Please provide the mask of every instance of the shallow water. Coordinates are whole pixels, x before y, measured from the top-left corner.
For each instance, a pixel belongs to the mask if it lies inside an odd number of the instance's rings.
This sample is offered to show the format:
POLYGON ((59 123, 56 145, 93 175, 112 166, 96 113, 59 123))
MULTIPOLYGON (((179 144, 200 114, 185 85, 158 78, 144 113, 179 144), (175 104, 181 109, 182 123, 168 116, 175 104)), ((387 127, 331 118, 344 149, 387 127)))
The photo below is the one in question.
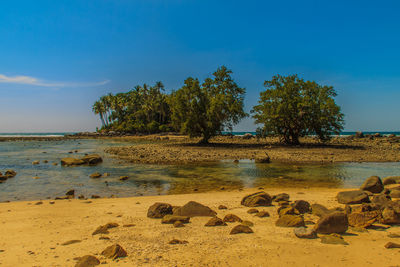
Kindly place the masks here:
POLYGON ((393 175, 400 175, 400 163, 342 163, 321 165, 317 164, 284 164, 280 163, 262 164, 257 164, 249 160, 243 160, 238 163, 223 161, 218 163, 183 165, 185 166, 159 165, 147 165, 119 162, 103 152, 106 147, 112 146, 131 145, 135 144, 121 141, 103 140, 85 140, 4 142, 0 142, 0 172, 10 169, 16 170, 18 175, 0 184, 0 201, 11 200, 27 200, 51 198, 64 195, 67 190, 75 189, 77 194, 88 196, 94 194, 107 197, 113 194, 120 197, 130 196, 187 193, 196 191, 201 192, 213 190, 248 187, 270 186, 279 187, 307 187, 312 186, 335 187, 356 187, 361 185, 365 178, 375 174, 382 177, 393 175), (80 157, 87 153, 97 153, 103 156, 104 162, 96 166, 84 166, 72 167, 52 166, 53 161, 59 163, 61 158, 73 156, 80 157), (110 173, 110 176, 92 180, 89 176, 93 172, 110 173), (118 181, 121 175, 129 175, 129 179, 125 181, 118 181), (31 165, 34 160, 40 160, 40 165, 31 165), (32 179, 36 175, 40 179, 32 179), (47 159, 49 163, 42 163, 47 159), (76 150, 73 154, 67 153, 76 150))

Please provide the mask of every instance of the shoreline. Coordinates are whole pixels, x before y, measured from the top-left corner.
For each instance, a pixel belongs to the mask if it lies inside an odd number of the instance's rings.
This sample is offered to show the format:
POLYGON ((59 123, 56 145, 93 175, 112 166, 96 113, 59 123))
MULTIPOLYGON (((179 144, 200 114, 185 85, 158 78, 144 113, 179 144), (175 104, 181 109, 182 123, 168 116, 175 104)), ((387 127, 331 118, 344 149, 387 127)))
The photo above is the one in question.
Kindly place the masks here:
MULTIPOLYGON (((224 266, 281 266, 285 264, 292 266, 364 266, 368 264, 378 266, 396 266, 400 253, 399 249, 387 249, 383 246, 389 241, 398 242, 388 237, 389 233, 400 234, 400 227, 392 227, 384 231, 369 229, 361 233, 349 228, 348 234, 342 236, 349 245, 338 245, 322 244, 320 239, 307 240, 294 237, 293 228, 278 227, 274 224, 278 217, 276 203, 269 207, 257 207, 257 209, 268 211, 271 217, 259 218, 246 212, 251 208, 241 206, 240 201, 246 195, 261 190, 252 188, 243 190, 173 195, 132 197, 128 198, 106 198, 86 200, 55 200, 44 200, 40 202, 30 201, 0 203, 0 212, 2 220, 0 248, 0 264, 7 266, 30 266, 35 265, 74 266, 77 258, 88 254, 93 255, 109 266, 189 266, 193 265, 224 266), (147 218, 146 214, 149 207, 156 202, 164 202, 173 205, 183 205, 189 201, 195 201, 208 206, 217 212, 217 216, 221 218, 228 214, 234 214, 245 220, 253 222, 253 234, 229 235, 229 231, 239 223, 228 223, 228 226, 214 227, 203 227, 210 217, 194 217, 182 228, 175 228, 169 224, 161 224, 160 219, 147 218), (115 260, 108 259, 101 255, 102 250, 116 242, 127 251, 128 257, 115 260), (120 226, 109 230, 109 234, 91 235, 97 227, 112 222, 120 226), (167 243, 173 239, 186 240, 187 244, 171 245, 167 243), (227 210, 218 210, 219 205, 227 205, 227 210), (64 245, 73 239, 75 243, 64 245)), ((303 200, 324 205, 328 208, 345 207, 335 201, 336 194, 340 191, 346 191, 351 189, 301 188, 265 188, 264 191, 271 195, 285 192, 290 195, 290 200, 303 200)), ((314 215, 306 214, 305 219, 313 221, 318 220, 314 215)))

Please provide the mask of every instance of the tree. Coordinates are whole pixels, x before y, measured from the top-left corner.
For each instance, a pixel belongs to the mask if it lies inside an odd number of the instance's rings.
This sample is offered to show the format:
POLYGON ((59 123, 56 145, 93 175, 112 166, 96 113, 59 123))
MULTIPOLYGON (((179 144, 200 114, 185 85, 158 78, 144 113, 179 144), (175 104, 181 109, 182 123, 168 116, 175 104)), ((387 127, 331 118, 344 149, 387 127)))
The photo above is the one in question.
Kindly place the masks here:
POLYGON ((317 135, 321 141, 325 141, 329 139, 332 134, 339 134, 343 127, 344 122, 343 118, 344 116, 340 111, 340 107, 336 104, 334 99, 337 95, 332 86, 322 86, 313 81, 305 81, 296 75, 292 75, 286 76, 276 75, 269 81, 265 81, 264 85, 267 90, 260 93, 260 97, 259 104, 253 107, 252 113, 256 123, 264 125, 258 130, 265 135, 279 135, 286 144, 299 144, 299 138, 308 135, 317 135))
POLYGON ((243 111, 245 89, 238 86, 231 77, 232 71, 223 66, 214 71, 212 78, 207 78, 201 85, 198 79, 190 77, 186 79, 182 88, 171 94, 169 103, 172 112, 171 117, 172 123, 175 129, 192 137, 202 137, 200 143, 208 143, 209 139, 225 130, 232 130, 232 127, 248 114, 243 111))

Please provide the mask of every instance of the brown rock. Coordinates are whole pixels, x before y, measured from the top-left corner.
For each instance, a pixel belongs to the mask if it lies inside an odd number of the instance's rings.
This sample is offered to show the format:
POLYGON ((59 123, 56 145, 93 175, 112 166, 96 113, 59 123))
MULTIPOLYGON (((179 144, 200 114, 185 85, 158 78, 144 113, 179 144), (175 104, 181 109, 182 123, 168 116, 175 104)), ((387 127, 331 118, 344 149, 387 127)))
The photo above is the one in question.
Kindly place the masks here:
POLYGON ((107 247, 101 254, 107 258, 116 259, 121 257, 125 257, 127 256, 127 252, 118 244, 114 244, 114 245, 107 247))
POLYGON ((217 213, 208 207, 194 201, 191 201, 181 207, 176 209, 176 210, 173 215, 186 216, 190 217, 203 216, 209 216, 214 217, 217 213))
POLYGON ((241 202, 242 205, 250 207, 265 206, 271 206, 272 200, 271 196, 268 194, 262 191, 261 191, 244 197, 241 202))
POLYGON ((100 262, 95 256, 89 255, 85 255, 87 256, 80 257, 77 262, 75 266, 76 267, 92 267, 100 264, 100 262))
POLYGON ((177 244, 186 244, 189 242, 185 240, 172 239, 174 240, 169 241, 169 244, 174 244, 172 245, 177 244))
POLYGON ((272 198, 273 201, 278 202, 285 201, 289 201, 290 197, 290 195, 286 193, 279 193, 281 194, 274 195, 272 198))
POLYGON ((226 209, 228 208, 224 205, 219 205, 218 208, 220 210, 226 209))
POLYGON ((396 248, 400 248, 400 244, 391 242, 388 242, 385 246, 385 248, 389 249, 396 248))
POLYGON ((242 221, 241 224, 245 226, 251 227, 254 226, 254 223, 250 221, 244 220, 246 221, 242 221))
POLYGON ((73 244, 83 242, 80 240, 71 240, 67 241, 61 244, 63 246, 65 246, 73 244))
POLYGON ((392 176, 384 178, 382 183, 384 184, 382 185, 398 184, 400 184, 400 176, 392 176))
POLYGON ((327 244, 344 245, 349 245, 340 235, 336 234, 330 234, 332 235, 322 236, 321 239, 321 243, 327 244))
POLYGON ((357 204, 366 203, 370 202, 368 194, 363 191, 359 190, 355 190, 353 191, 347 191, 339 192, 337 195, 337 199, 339 203, 344 204, 357 204))
POLYGON ((252 229, 248 226, 242 225, 238 225, 236 226, 230 231, 230 235, 244 233, 248 234, 250 233, 254 233, 252 229))
POLYGON ((363 184, 360 189, 366 191, 368 191, 374 193, 379 193, 383 191, 384 187, 380 177, 376 176, 372 176, 368 178, 367 178, 363 184))
POLYGON ((237 216, 233 214, 228 214, 224 217, 223 221, 226 222, 242 222, 242 219, 237 216))
POLYGON ((383 209, 382 214, 382 223, 387 224, 400 224, 400 211, 394 207, 387 207, 383 209))
POLYGON ((150 206, 147 213, 147 217, 152 218, 161 218, 165 216, 166 215, 171 214, 173 213, 171 205, 167 203, 163 203, 157 202, 150 206))
POLYGON ((260 212, 258 210, 253 208, 254 209, 249 209, 247 212, 247 213, 252 214, 260 212))
POLYGON ((93 172, 90 176, 90 178, 99 178, 103 175, 97 172, 94 173, 93 172))
POLYGON ((74 166, 83 165, 86 163, 83 160, 75 158, 64 158, 62 159, 61 160, 61 165, 64 166, 74 166))
POLYGON ((323 205, 317 204, 312 204, 311 206, 312 214, 316 215, 316 216, 320 217, 324 216, 329 213, 329 210, 325 207, 323 205))
POLYGON ((294 228, 294 235, 295 233, 296 237, 306 239, 313 239, 317 238, 317 234, 314 229, 310 228, 302 227, 296 227, 298 228, 294 228))
POLYGON ((129 177, 127 176, 120 176, 119 179, 120 181, 124 181, 129 179, 129 177))
POLYGON ((300 212, 296 209, 292 207, 287 207, 283 206, 279 208, 278 207, 277 213, 278 211, 279 216, 288 215, 300 215, 300 212))
POLYGON ((92 155, 87 155, 80 159, 86 164, 91 165, 96 165, 102 162, 103 161, 101 157, 99 155, 95 154, 90 154, 92 155))
MULTIPOLYGON (((13 170, 7 170, 4 175, 6 178, 12 178, 16 176, 18 174, 13 170)), ((0 175, 1 177, 1 173, 0 175)))
POLYGON ((315 229, 317 233, 325 234, 338 233, 343 233, 347 231, 348 227, 348 221, 347 214, 339 212, 335 212, 326 215, 321 218, 320 219, 317 223, 314 228, 315 229))
POLYGON ((348 222, 350 226, 357 227, 362 227, 364 228, 370 226, 374 223, 380 218, 381 214, 382 213, 378 210, 374 210, 376 211, 357 212, 353 212, 349 214, 348 215, 348 222))
POLYGON ((208 227, 215 226, 226 226, 227 224, 221 219, 217 217, 214 217, 210 219, 210 220, 204 225, 208 227))
POLYGON ((261 211, 257 213, 254 215, 261 218, 267 217, 270 217, 270 214, 266 211, 261 211))
POLYGON ((293 208, 294 208, 300 212, 302 214, 307 213, 311 211, 311 207, 309 203, 306 201, 302 200, 298 200, 293 203, 293 208))
POLYGON ((189 223, 190 219, 191 218, 187 216, 169 215, 165 215, 162 219, 161 223, 162 222, 164 224, 173 224, 177 221, 181 221, 183 223, 189 223))
POLYGON ((276 221, 275 225, 281 227, 304 227, 305 225, 303 217, 295 215, 283 215, 276 221))
POLYGON ((184 224, 180 221, 175 221, 173 224, 174 227, 177 228, 184 227, 184 224))

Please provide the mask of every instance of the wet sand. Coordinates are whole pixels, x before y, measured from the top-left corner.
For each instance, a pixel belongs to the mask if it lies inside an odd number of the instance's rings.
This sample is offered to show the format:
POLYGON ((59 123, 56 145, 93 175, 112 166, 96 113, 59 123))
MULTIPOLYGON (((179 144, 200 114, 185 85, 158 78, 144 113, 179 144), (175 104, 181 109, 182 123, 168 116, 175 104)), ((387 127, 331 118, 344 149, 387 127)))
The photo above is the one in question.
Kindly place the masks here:
MULTIPOLYGON (((383 246, 390 241, 399 243, 399 239, 387 238, 388 233, 400 233, 400 227, 392 227, 385 231, 370 230, 361 233, 350 230, 343 236, 348 245, 338 245, 322 244, 320 239, 309 240, 296 238, 293 233, 293 228, 283 228, 274 226, 277 219, 277 206, 257 208, 269 212, 271 217, 259 218, 247 213, 248 208, 240 205, 242 197, 259 189, 247 189, 243 191, 218 192, 176 195, 107 199, 79 200, 57 200, 54 204, 50 204, 50 200, 43 200, 43 204, 35 206, 36 201, 22 202, 0 203, 0 266, 74 266, 75 262, 74 258, 89 254, 94 255, 108 266, 399 266, 400 258, 400 249, 387 249, 383 246), (237 215, 245 220, 253 221, 254 234, 229 235, 230 230, 238 223, 228 223, 228 226, 214 227, 203 227, 209 217, 191 217, 191 222, 182 228, 175 228, 169 224, 161 224, 160 219, 151 219, 146 217, 148 207, 155 202, 165 202, 175 205, 182 205, 192 200, 197 201, 208 206, 217 211, 220 218, 229 213, 237 215), (116 243, 120 244, 127 252, 128 256, 119 260, 106 259, 100 254, 106 247, 116 243), (116 222, 120 226, 109 230, 109 234, 92 236, 92 232, 99 226, 110 222, 116 222), (167 243, 174 238, 188 241, 187 244, 171 245, 167 243), (60 245, 68 240, 81 240, 81 242, 68 245, 60 245), (217 210, 220 204, 228 206, 228 210, 217 210), (107 236, 111 240, 99 240, 99 236, 107 236), (122 227, 128 224, 135 224, 130 227, 122 227)), ((290 188, 286 189, 266 188, 263 190, 272 195, 284 192, 290 194, 292 201, 301 199, 325 205, 329 208, 344 206, 337 203, 335 196, 340 189, 310 188, 290 188)), ((305 215, 306 220, 318 221, 316 216, 305 215)))

